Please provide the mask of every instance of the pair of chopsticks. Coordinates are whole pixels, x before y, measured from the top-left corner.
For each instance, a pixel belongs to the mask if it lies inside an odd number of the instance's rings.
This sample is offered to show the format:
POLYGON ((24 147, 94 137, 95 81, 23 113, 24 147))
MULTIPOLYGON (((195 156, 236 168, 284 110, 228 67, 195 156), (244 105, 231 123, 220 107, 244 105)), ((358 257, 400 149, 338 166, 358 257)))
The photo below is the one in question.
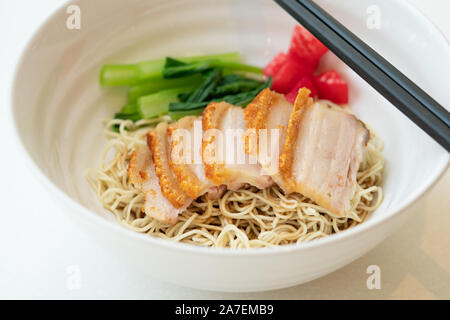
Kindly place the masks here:
POLYGON ((450 152, 450 113, 391 64, 335 19, 311 0, 274 0, 307 29, 345 63, 402 112, 449 152, 450 152))

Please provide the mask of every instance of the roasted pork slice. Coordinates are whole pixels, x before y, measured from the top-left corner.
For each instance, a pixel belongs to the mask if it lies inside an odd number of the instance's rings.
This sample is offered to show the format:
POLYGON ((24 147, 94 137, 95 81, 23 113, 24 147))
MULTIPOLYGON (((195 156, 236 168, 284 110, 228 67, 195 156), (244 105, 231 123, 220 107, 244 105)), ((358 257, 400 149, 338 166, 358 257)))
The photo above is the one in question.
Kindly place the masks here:
POLYGON ((190 197, 195 199, 207 192, 210 199, 218 199, 226 190, 226 186, 217 186, 211 181, 206 178, 204 165, 202 158, 202 139, 203 135, 202 124, 202 117, 189 116, 181 119, 175 124, 169 127, 169 135, 172 142, 170 156, 170 167, 174 174, 181 189, 190 197))
POLYGON ((283 179, 282 187, 287 193, 298 192, 310 198, 336 216, 346 216, 351 206, 351 201, 354 196, 357 182, 356 177, 370 134, 364 124, 353 115, 322 102, 314 102, 309 96, 310 91, 304 88, 299 91, 288 125, 285 143, 280 158, 280 172, 283 179))
POLYGON ((293 105, 286 100, 284 96, 269 89, 264 89, 247 107, 244 111, 246 123, 249 131, 255 132, 257 140, 247 139, 245 147, 247 153, 257 157, 259 163, 267 174, 271 175, 273 179, 277 184, 281 184, 282 180, 279 173, 279 157, 284 144, 289 119, 293 109, 293 105), (255 141, 256 145, 251 144, 255 141))
POLYGON ((159 180, 156 174, 150 150, 147 146, 141 146, 134 151, 130 160, 128 171, 129 180, 134 186, 142 191, 144 195, 145 201, 143 210, 147 215, 156 219, 164 223, 173 224, 177 221, 177 216, 185 209, 181 208, 175 208, 172 204, 163 194, 159 184, 159 180))
POLYGON ((265 173, 257 162, 256 158, 246 154, 244 145, 247 127, 245 122, 243 109, 224 102, 212 103, 205 109, 202 120, 203 128, 202 156, 204 164, 206 178, 212 181, 216 186, 225 185, 232 190, 238 190, 242 185, 247 183, 262 189, 272 185, 273 181, 270 176, 265 173))
POLYGON ((162 194, 166 197, 173 206, 178 209, 185 209, 193 200, 181 189, 173 172, 171 171, 169 163, 170 159, 169 159, 171 147, 171 140, 168 134, 168 123, 160 123, 156 128, 148 133, 147 138, 149 147, 152 154, 155 172, 159 180, 159 186, 160 184, 162 194))

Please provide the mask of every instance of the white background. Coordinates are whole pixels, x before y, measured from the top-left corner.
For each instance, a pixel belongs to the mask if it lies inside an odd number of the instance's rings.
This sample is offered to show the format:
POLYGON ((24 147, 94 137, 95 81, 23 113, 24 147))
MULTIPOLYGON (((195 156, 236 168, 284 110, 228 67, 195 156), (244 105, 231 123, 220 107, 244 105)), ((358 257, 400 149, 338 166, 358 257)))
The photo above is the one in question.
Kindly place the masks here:
MULTIPOLYGON (((449 171, 416 208, 407 222, 400 230, 367 255, 344 268, 328 276, 301 286, 271 292, 248 294, 225 294, 193 290, 174 286, 144 277, 125 261, 118 261, 113 252, 106 252, 86 235, 83 230, 73 225, 53 202, 51 197, 34 178, 25 166, 11 139, 12 131, 6 98, 9 94, 15 63, 28 39, 36 29, 63 1, 53 0, 32 1, 26 0, 0 0, 0 166, 2 173, 0 177, 0 198, 2 206, 0 210, 0 298, 35 298, 40 299, 55 298, 59 299, 84 298, 176 299, 241 298, 270 299, 323 298, 443 298, 450 299, 450 202, 449 198, 450 176, 449 171), (366 267, 372 264, 380 265, 382 273, 382 290, 368 290, 366 286, 366 267), (81 283, 79 288, 71 286, 69 273, 79 271, 81 283)), ((450 0, 414 0, 410 1, 430 19, 450 39, 450 0)))

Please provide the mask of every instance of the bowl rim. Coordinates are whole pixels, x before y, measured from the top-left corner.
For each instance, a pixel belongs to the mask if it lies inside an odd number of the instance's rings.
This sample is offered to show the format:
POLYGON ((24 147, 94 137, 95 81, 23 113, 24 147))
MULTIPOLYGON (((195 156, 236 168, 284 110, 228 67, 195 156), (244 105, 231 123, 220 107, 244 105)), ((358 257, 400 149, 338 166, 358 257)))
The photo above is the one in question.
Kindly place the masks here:
MULTIPOLYGON (((50 14, 39 26, 28 40, 22 50, 19 58, 15 62, 12 85, 7 101, 9 122, 13 125, 13 137, 21 153, 25 154, 25 163, 37 179, 61 200, 71 206, 70 214, 76 214, 78 218, 84 219, 91 224, 115 233, 131 241, 140 241, 174 251, 186 251, 200 254, 234 256, 255 256, 271 254, 275 255, 298 251, 305 251, 324 246, 328 244, 342 242, 369 230, 374 229, 391 220, 396 215, 409 208, 437 183, 444 174, 450 163, 450 156, 448 152, 439 162, 434 173, 410 196, 386 212, 384 216, 379 219, 366 221, 354 227, 330 236, 299 244, 292 244, 272 247, 239 249, 205 247, 182 243, 174 242, 140 233, 123 226, 115 220, 107 220, 73 199, 62 190, 49 178, 42 171, 29 153, 22 140, 15 114, 15 95, 20 67, 35 40, 41 33, 45 27, 73 1, 68 0, 63 3, 50 14)), ((399 0, 395 0, 397 4, 404 6, 415 18, 420 19, 422 24, 427 26, 444 46, 448 55, 450 56, 450 44, 442 33, 426 16, 410 3, 399 0)))

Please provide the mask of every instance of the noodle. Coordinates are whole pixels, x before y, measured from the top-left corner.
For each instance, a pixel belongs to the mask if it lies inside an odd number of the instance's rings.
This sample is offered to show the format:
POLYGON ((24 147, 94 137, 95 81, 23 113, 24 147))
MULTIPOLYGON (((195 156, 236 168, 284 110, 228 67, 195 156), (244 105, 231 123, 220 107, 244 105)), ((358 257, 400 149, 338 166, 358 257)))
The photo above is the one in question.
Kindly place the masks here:
POLYGON ((262 190, 251 186, 247 186, 237 191, 227 191, 219 200, 211 200, 205 195, 194 201, 179 217, 178 222, 174 225, 163 224, 143 213, 144 199, 142 192, 128 182, 127 169, 132 152, 137 146, 146 144, 146 135, 151 127, 162 121, 171 121, 167 116, 157 119, 134 122, 126 120, 112 120, 107 123, 105 132, 109 141, 102 155, 101 164, 98 170, 89 169, 86 175, 89 183, 96 193, 103 206, 114 214, 119 222, 134 231, 176 242, 180 242, 203 246, 241 248, 265 247, 305 242, 324 237, 358 225, 366 219, 367 215, 376 210, 383 198, 381 183, 384 161, 381 153, 383 146, 373 131, 357 176, 357 188, 348 217, 337 217, 300 194, 284 195, 278 185, 262 190), (119 125, 119 133, 113 131, 111 127, 119 125))

